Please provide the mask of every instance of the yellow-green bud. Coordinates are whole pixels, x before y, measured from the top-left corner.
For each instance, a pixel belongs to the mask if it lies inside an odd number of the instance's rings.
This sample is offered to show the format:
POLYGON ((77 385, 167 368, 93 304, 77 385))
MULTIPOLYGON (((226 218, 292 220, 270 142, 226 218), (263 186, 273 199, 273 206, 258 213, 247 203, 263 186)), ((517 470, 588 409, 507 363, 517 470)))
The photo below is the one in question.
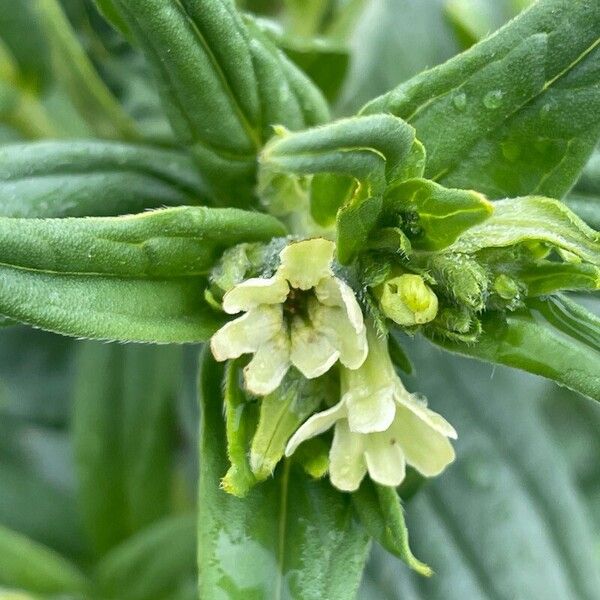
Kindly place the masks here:
POLYGON ((431 321, 436 317, 438 310, 438 299, 435 294, 419 275, 409 274, 404 274, 388 280, 383 284, 380 299, 381 307, 385 315, 401 326, 409 326, 427 323, 431 321))

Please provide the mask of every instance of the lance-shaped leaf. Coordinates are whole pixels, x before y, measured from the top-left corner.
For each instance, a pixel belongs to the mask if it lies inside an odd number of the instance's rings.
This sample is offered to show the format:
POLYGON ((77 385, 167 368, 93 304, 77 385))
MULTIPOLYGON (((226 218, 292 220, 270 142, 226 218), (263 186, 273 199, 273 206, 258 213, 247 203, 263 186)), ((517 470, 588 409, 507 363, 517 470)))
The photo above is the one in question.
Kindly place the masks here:
POLYGON ((72 594, 85 593, 89 583, 79 569, 67 560, 51 550, 10 529, 0 526, 0 588, 24 589, 35 593, 50 594, 72 594))
POLYGON ((595 0, 540 0, 497 33, 441 66, 422 73, 366 106, 364 113, 389 112, 405 119, 416 128, 418 137, 426 146, 428 153, 426 176, 450 187, 475 189, 493 198, 509 197, 535 193, 561 197, 569 190, 596 144, 600 130, 597 116, 600 109, 597 72, 600 67, 600 4, 595 0))
POLYGON ((432 340, 448 350, 476 358, 513 367, 546 377, 594 399, 600 401, 600 320, 580 306, 563 297, 551 297, 547 299, 529 299, 526 308, 503 316, 493 312, 486 314, 482 317, 483 332, 475 343, 465 344, 437 338, 432 340))
POLYGON ((417 249, 430 250, 438 250, 449 246, 466 230, 486 220, 494 212, 494 205, 481 194, 474 191, 447 189, 431 181, 420 179, 414 179, 391 186, 386 192, 384 200, 384 218, 414 216, 416 220, 411 222, 419 231, 411 240, 411 244, 417 249))
POLYGON ((202 277, 225 248, 238 242, 268 240, 285 232, 279 222, 268 216, 231 209, 210 209, 198 207, 183 207, 124 217, 76 219, 0 219, 0 314, 45 329, 69 335, 88 338, 171 343, 206 340, 218 327, 221 319, 202 299, 202 290, 205 284, 202 277))
POLYGON ((262 153, 260 161, 263 173, 290 173, 302 175, 327 174, 351 178, 356 183, 348 185, 335 178, 328 181, 316 178, 314 193, 326 203, 326 208, 316 207, 313 202, 312 212, 320 215, 320 221, 324 222, 337 213, 338 227, 338 256, 342 262, 349 262, 364 245, 381 212, 383 193, 387 183, 394 181, 410 161, 415 139, 413 129, 403 121, 390 115, 374 115, 340 120, 330 125, 319 127, 295 134, 281 131, 279 137, 271 141, 262 153), (327 193, 336 196, 336 200, 327 199, 327 193))
POLYGON ((98 137, 120 139, 134 139, 139 137, 134 121, 126 113, 98 73, 79 42, 75 33, 58 0, 45 0, 37 4, 38 17, 43 24, 46 32, 56 76, 62 82, 78 112, 98 137))
POLYGON ((272 133, 272 125, 281 124, 293 129, 300 129, 326 120, 328 113, 325 101, 317 89, 251 20, 244 21, 238 13, 232 0, 201 2, 194 0, 113 0, 103 6, 113 15, 124 21, 154 68, 164 104, 176 133, 182 143, 192 148, 204 175, 221 202, 247 204, 252 197, 255 183, 256 154, 272 133))
POLYGON ((208 351, 204 353, 200 375, 200 392, 202 408, 198 529, 198 557, 200 584, 200 597, 247 598, 285 598, 301 600, 346 600, 355 596, 361 576, 369 542, 355 516, 349 495, 336 492, 327 481, 314 481, 304 474, 300 467, 285 463, 276 470, 273 478, 254 487, 243 500, 235 497, 220 489, 220 479, 228 468, 223 413, 223 399, 221 386, 223 367, 213 361, 208 351))
POLYGON ((498 248, 512 246, 522 243, 536 241, 565 251, 590 264, 600 265, 600 234, 591 228, 560 201, 539 197, 525 197, 494 202, 494 214, 481 224, 468 229, 450 248, 454 252, 474 253, 487 248, 498 248))
POLYGON ((11 217, 53 217, 110 216, 140 212, 146 209, 167 206, 203 204, 208 196, 208 190, 190 157, 178 151, 112 142, 90 141, 60 142, 51 141, 26 144, 11 144, 0 147, 0 215, 11 217))

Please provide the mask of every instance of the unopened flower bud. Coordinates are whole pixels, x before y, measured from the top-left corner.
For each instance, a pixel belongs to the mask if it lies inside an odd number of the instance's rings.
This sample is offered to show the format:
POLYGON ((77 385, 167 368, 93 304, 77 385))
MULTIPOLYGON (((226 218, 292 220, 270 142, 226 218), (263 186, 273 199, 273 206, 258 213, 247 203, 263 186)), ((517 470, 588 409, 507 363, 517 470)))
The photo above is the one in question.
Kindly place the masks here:
POLYGON ((431 321, 436 317, 438 309, 438 297, 424 281, 421 276, 412 274, 404 274, 388 280, 382 286, 382 292, 380 298, 381 307, 385 315, 401 326, 409 326, 427 323, 431 321))

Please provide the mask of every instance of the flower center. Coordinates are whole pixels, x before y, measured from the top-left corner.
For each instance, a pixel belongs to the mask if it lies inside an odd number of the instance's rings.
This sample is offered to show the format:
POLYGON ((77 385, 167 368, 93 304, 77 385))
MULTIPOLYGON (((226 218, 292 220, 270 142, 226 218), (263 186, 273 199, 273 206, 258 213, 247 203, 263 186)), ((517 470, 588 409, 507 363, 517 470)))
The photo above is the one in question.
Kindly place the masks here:
POLYGON ((308 290, 302 290, 295 288, 290 288, 290 291, 283 305, 284 314, 290 317, 299 316, 304 319, 308 317, 308 302, 311 297, 314 297, 314 292, 312 289, 308 290))

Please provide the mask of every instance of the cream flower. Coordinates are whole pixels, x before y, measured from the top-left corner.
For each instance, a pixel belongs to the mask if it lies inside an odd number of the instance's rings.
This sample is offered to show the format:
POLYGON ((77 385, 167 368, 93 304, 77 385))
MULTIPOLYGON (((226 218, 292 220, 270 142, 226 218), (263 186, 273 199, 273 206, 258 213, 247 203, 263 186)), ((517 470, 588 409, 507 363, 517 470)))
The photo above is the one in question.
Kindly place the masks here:
POLYGON ((424 403, 405 389, 395 372, 384 340, 378 339, 372 328, 368 327, 369 355, 361 367, 354 371, 342 369, 342 399, 338 404, 309 418, 293 435, 286 448, 286 455, 290 456, 303 441, 320 434, 335 425, 333 441, 330 453, 330 478, 334 486, 343 491, 355 491, 367 472, 374 481, 382 485, 397 487, 404 480, 406 463, 428 478, 437 475, 454 460, 455 454, 448 438, 456 439, 456 431, 443 417, 426 407, 424 403))
POLYGON ((211 349, 217 361, 235 358, 247 353, 255 354, 244 372, 246 387, 254 394, 265 395, 277 388, 292 364, 308 379, 325 374, 338 359, 347 369, 357 369, 364 361, 368 351, 365 326, 361 310, 351 288, 333 274, 332 265, 335 249, 334 243, 321 237, 288 244, 280 254, 280 265, 272 278, 257 278, 246 280, 226 293, 223 300, 223 308, 228 314, 246 313, 222 327, 211 339, 211 349))

